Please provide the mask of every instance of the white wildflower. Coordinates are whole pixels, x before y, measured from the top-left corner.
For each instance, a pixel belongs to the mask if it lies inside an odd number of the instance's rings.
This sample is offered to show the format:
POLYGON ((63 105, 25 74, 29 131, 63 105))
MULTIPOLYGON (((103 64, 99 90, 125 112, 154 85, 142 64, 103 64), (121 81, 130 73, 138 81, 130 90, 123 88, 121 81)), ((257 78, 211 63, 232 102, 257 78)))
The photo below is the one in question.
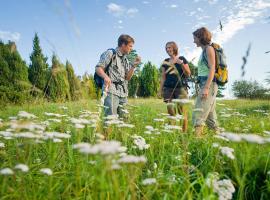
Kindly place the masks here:
POLYGON ((113 154, 120 153, 126 151, 126 147, 121 146, 121 143, 117 141, 113 141, 113 140, 111 141, 101 141, 100 143, 93 145, 91 145, 87 143, 81 143, 73 145, 74 150, 75 149, 80 149, 78 150, 82 153, 89 154, 95 154, 99 153, 103 155, 113 154))
POLYGON ((23 138, 34 139, 38 139, 42 138, 42 136, 31 132, 21 132, 13 135, 15 136, 13 137, 19 138, 23 138))
POLYGON ((220 145, 218 143, 214 143, 211 145, 215 148, 219 147, 220 145))
POLYGON ((134 128, 135 126, 135 125, 123 123, 123 124, 116 125, 118 126, 116 127, 123 128, 134 128))
POLYGON ((5 144, 1 142, 0 143, 0 148, 4 148, 5 146, 5 144))
POLYGON ((270 131, 264 131, 262 132, 268 135, 270 135, 270 131))
POLYGON ((153 121, 158 122, 164 122, 164 119, 160 118, 156 118, 154 119, 153 120, 153 121))
POLYGON ((40 172, 50 176, 51 175, 53 174, 52 170, 49 168, 44 168, 40 169, 40 172))
POLYGON ((165 129, 172 130, 181 130, 183 129, 179 126, 174 125, 170 125, 166 124, 164 127, 165 129))
POLYGON ((9 168, 4 168, 0 170, 0 174, 5 175, 10 175, 14 174, 13 170, 9 168))
POLYGON ((44 136, 46 139, 49 138, 63 138, 67 139, 71 137, 71 135, 65 133, 55 132, 44 132, 44 136))
POLYGON ((51 113, 45 112, 44 114, 47 116, 52 116, 61 118, 59 117, 65 117, 68 115, 64 115, 56 113, 51 113))
POLYGON ((143 185, 148 185, 155 184, 157 182, 155 178, 146 178, 148 179, 144 179, 142 182, 143 185))
POLYGON ((225 141, 229 141, 230 140, 220 135, 215 135, 214 138, 221 139, 225 141))
POLYGON ((231 141, 236 142, 240 142, 241 140, 241 135, 239 134, 237 134, 229 132, 222 132, 224 133, 220 133, 219 135, 224 137, 231 141))
POLYGON ((252 143, 263 144, 265 142, 263 137, 259 136, 260 135, 250 134, 241 134, 241 138, 246 141, 252 143))
POLYGON ((86 125, 79 124, 75 124, 75 128, 79 129, 83 129, 85 126, 86 125))
POLYGON ((62 121, 59 119, 52 118, 50 119, 46 119, 49 121, 53 122, 57 122, 58 123, 62 121))
POLYGON ((151 146, 148 144, 147 145, 144 138, 140 136, 135 135, 131 137, 134 138, 134 141, 133 141, 136 146, 137 146, 137 148, 141 150, 147 149, 151 146))
POLYGON ((111 169, 113 170, 117 170, 121 169, 121 166, 119 164, 115 163, 113 165, 112 163, 111 169))
POLYGON ((118 163, 145 163, 147 160, 145 156, 137 156, 131 155, 127 155, 122 157, 118 160, 118 163))
POLYGON ((150 131, 144 131, 144 134, 148 134, 149 135, 153 133, 150 131))
POLYGON ((59 106, 60 109, 67 110, 68 108, 69 107, 63 106, 59 106))
POLYGON ((53 138, 53 143, 61 143, 63 141, 61 139, 57 138, 53 138))
POLYGON ((13 168, 21 170, 23 172, 28 172, 29 171, 29 167, 27 165, 23 164, 18 164, 13 168))
POLYGON ((152 126, 148 125, 149 126, 144 127, 150 131, 153 131, 154 129, 152 126))
POLYGON ((235 156, 233 155, 234 149, 233 149, 229 147, 220 147, 221 152, 222 154, 227 156, 229 158, 233 160, 235 159, 235 156))
POLYGON ((231 114, 221 114, 223 115, 219 115, 224 118, 228 118, 232 116, 231 114))
POLYGON ((38 118, 33 114, 31 114, 25 111, 19 111, 18 116, 18 117, 30 119, 33 118, 38 118))

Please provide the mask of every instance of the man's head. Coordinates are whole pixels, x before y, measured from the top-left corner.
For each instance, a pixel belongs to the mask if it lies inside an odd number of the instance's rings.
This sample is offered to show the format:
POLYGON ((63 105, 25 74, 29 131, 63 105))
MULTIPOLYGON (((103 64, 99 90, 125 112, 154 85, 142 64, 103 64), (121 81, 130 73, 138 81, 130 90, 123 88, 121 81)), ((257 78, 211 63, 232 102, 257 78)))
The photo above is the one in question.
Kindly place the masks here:
POLYGON ((134 41, 134 40, 131 36, 123 34, 118 38, 118 46, 120 50, 123 54, 129 54, 133 47, 134 41))

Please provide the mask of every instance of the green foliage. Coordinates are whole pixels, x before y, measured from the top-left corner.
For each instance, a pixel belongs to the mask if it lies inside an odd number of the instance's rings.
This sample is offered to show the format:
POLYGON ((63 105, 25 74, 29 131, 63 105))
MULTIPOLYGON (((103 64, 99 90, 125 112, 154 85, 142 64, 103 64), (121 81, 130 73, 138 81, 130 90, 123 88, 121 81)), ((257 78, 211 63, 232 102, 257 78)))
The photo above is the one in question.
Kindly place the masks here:
POLYGON ((66 66, 67 76, 70 88, 70 90, 71 100, 75 101, 76 100, 80 99, 80 98, 82 94, 81 95, 80 85, 80 81, 76 76, 74 72, 74 70, 71 64, 67 60, 66 62, 66 66))
POLYGON ((81 85, 82 94, 84 98, 96 99, 100 98, 101 94, 101 89, 97 88, 95 82, 94 83, 94 78, 93 76, 86 73, 85 73, 82 78, 81 85))
POLYGON ((156 66, 154 65, 149 61, 143 67, 140 78, 139 96, 145 97, 156 96, 157 96, 158 89, 159 83, 159 72, 156 66))
POLYGON ((26 63, 22 59, 16 48, 15 42, 9 42, 7 45, 0 41, 0 100, 2 103, 6 103, 10 102, 15 103, 22 103, 29 100, 31 98, 30 93, 31 84, 28 80, 28 69, 26 63))
MULTIPOLYGON (((141 73, 140 69, 142 64, 139 64, 136 69, 133 76, 129 82, 128 85, 129 96, 132 97, 137 97, 137 93, 139 88, 140 78, 141 73)), ((135 60, 138 55, 136 51, 137 50, 133 50, 127 55, 128 61, 129 59, 130 64, 133 64, 135 60)))
POLYGON ((44 91, 48 81, 48 75, 49 71, 48 70, 47 57, 44 56, 41 49, 39 39, 37 34, 36 32, 33 41, 33 51, 31 55, 30 56, 31 63, 30 64, 28 72, 29 72, 29 79, 33 86, 38 88, 42 91, 44 91))
POLYGON ((269 98, 269 95, 267 95, 267 92, 270 90, 265 88, 256 81, 250 81, 242 80, 240 81, 235 81, 232 86, 232 90, 233 90, 235 96, 239 98, 243 98, 258 99, 269 98))
POLYGON ((60 63, 55 54, 54 54, 52 58, 52 66, 50 72, 50 77, 48 83, 48 88, 47 93, 50 100, 58 102, 63 102, 66 100, 70 100, 70 89, 68 80, 67 76, 67 72, 63 64, 60 63))
POLYGON ((222 92, 225 90, 225 86, 222 86, 218 85, 217 97, 224 97, 224 96, 222 92))

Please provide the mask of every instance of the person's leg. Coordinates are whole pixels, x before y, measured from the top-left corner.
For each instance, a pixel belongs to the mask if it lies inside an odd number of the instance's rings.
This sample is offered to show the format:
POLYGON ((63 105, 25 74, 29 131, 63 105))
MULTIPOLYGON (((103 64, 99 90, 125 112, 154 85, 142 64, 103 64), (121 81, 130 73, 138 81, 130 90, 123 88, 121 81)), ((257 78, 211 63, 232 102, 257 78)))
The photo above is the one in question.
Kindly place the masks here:
POLYGON ((165 87, 163 88, 163 92, 164 102, 166 103, 168 114, 171 114, 169 115, 174 116, 175 114, 175 110, 174 105, 171 104, 171 101, 173 97, 173 90, 174 89, 165 87))
POLYGON ((217 116, 216 113, 216 96, 218 88, 217 84, 214 83, 212 87, 210 89, 212 93, 212 102, 210 111, 208 116, 206 120, 206 123, 209 128, 215 130, 215 131, 218 130, 217 116))
MULTIPOLYGON (((183 121, 182 128, 183 132, 187 132, 188 124, 188 113, 184 105, 178 104, 177 105, 178 113, 183 116, 183 121)), ((179 93, 180 94, 176 94, 179 99, 187 99, 188 97, 188 93, 186 89, 184 88, 180 88, 179 93)))
POLYGON ((128 118, 128 111, 126 110, 127 98, 125 97, 120 97, 119 100, 119 105, 117 109, 117 113, 119 116, 119 118, 123 118, 125 120, 129 119, 128 118))
POLYGON ((195 128, 195 134, 199 137, 201 137, 203 130, 203 126, 204 126, 210 112, 212 108, 214 101, 213 101, 215 97, 216 94, 212 92, 210 92, 214 89, 212 88, 213 83, 211 83, 210 90, 208 97, 206 99, 202 99, 200 93, 200 91, 198 96, 196 99, 195 103, 195 107, 193 111, 192 118, 193 124, 195 128))
POLYGON ((117 109, 119 102, 119 98, 116 96, 110 93, 109 93, 105 99, 104 101, 105 111, 104 109, 105 117, 107 117, 109 115, 116 115, 117 113, 117 109))

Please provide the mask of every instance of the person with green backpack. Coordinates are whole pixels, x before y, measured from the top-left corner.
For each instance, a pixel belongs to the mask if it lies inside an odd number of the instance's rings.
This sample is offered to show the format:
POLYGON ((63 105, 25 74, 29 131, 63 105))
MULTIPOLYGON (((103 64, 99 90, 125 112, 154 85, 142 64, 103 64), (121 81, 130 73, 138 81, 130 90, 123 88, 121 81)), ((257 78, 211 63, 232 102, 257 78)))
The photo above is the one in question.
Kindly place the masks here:
POLYGON ((212 35, 207 28, 202 27, 193 32, 194 43, 199 47, 201 47, 202 51, 201 55, 198 62, 198 78, 199 90, 195 102, 195 108, 193 111, 192 118, 193 124, 195 128, 195 133, 197 137, 202 137, 204 125, 206 124, 208 127, 216 132, 219 130, 217 121, 216 108, 216 97, 218 89, 218 84, 225 84, 227 81, 227 66, 223 68, 222 64, 226 65, 225 64, 225 59, 221 60, 221 57, 225 57, 224 55, 222 56, 223 52, 218 52, 215 44, 211 42, 212 35))
POLYGON ((128 35, 122 34, 118 39, 118 47, 115 49, 109 49, 102 54, 99 61, 96 66, 94 78, 95 82, 98 87, 102 88, 103 92, 106 96, 104 100, 104 104, 105 110, 104 109, 105 116, 112 115, 117 115, 123 117, 124 113, 122 111, 127 102, 128 90, 128 82, 133 75, 135 69, 141 61, 140 57, 137 57, 134 61, 134 63, 130 63, 127 57, 133 47, 134 43, 134 39, 128 35))

